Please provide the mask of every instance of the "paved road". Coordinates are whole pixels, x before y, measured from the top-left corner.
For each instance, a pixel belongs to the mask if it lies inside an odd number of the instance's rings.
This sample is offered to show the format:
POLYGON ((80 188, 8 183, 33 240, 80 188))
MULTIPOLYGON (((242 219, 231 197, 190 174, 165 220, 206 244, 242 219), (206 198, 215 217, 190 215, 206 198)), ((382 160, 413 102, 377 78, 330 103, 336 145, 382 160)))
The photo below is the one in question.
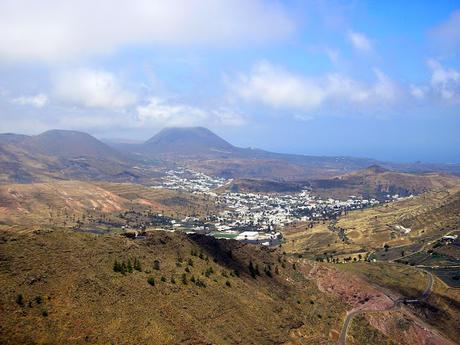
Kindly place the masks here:
POLYGON ((428 279, 427 286, 423 293, 417 299, 402 298, 395 300, 392 307, 380 310, 358 310, 350 312, 347 316, 342 327, 338 342, 338 345, 346 345, 346 340, 348 329, 353 317, 361 313, 372 312, 383 312, 400 308, 402 303, 415 303, 420 301, 425 300, 429 297, 432 292, 434 279, 431 273, 427 271, 423 270, 427 275, 428 279))

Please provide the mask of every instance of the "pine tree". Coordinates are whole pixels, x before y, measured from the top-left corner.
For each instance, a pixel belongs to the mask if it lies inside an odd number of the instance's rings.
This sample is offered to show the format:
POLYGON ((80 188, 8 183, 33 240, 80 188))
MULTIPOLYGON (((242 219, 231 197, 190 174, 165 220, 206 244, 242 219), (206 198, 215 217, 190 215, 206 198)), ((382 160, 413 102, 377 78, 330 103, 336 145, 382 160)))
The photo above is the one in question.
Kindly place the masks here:
POLYGON ((255 279, 256 277, 256 271, 252 261, 252 259, 249 263, 249 270, 251 277, 255 279))
POLYGON ((138 271, 142 271, 141 263, 139 259, 137 258, 135 258, 134 263, 134 269, 138 271))
POLYGON ((125 262, 123 261, 120 267, 120 273, 125 274, 126 274, 127 268, 125 262))
POLYGON ((16 297, 16 303, 21 306, 25 305, 24 304, 24 299, 22 294, 18 294, 16 297))
POLYGON ((121 272, 121 266, 120 264, 116 259, 113 266, 113 271, 116 272, 121 272))

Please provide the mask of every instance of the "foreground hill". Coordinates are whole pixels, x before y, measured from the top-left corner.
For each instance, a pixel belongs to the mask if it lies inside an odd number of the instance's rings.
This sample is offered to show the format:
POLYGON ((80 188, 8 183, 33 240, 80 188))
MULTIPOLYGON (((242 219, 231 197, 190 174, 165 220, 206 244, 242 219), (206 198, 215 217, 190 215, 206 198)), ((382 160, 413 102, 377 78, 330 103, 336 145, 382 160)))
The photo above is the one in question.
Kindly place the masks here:
POLYGON ((60 344, 65 343, 80 344, 84 343, 101 344, 113 343, 134 344, 278 344, 288 341, 292 330, 307 332, 313 344, 333 344, 329 336, 332 329, 339 328, 345 305, 319 291, 315 284, 297 272, 281 253, 228 241, 219 241, 204 237, 195 237, 159 232, 147 240, 135 241, 116 236, 98 237, 67 232, 43 230, 29 235, 18 235, 11 233, 1 233, 0 243, 1 251, 0 287, 3 291, 0 302, 3 317, 0 338, 1 344, 36 343, 60 344), (138 259, 141 265, 131 273, 122 274, 114 271, 114 262, 127 263, 129 259, 132 265, 138 259), (258 269, 253 278, 249 269, 251 263, 258 269), (25 260, 24 253, 35 260, 25 260))
MULTIPOLYGON (((399 296, 397 292, 385 293, 360 277, 341 273, 331 266, 290 258, 280 251, 202 236, 188 236, 176 233, 157 232, 143 240, 131 240, 115 235, 99 236, 77 233, 62 229, 43 228, 30 233, 19 234, 10 230, 0 230, 0 307, 2 317, 0 340, 1 344, 36 343, 59 344, 105 344, 112 343, 135 344, 284 344, 288 345, 313 344, 336 344, 347 310, 384 308, 392 305, 391 299, 399 296)), ((351 329, 348 339, 351 344, 423 344, 425 340, 440 344, 452 344, 425 326, 412 311, 396 311, 379 322, 360 320, 359 329, 351 329), (391 327, 398 324, 402 316, 405 320, 404 329, 394 332, 391 327)))

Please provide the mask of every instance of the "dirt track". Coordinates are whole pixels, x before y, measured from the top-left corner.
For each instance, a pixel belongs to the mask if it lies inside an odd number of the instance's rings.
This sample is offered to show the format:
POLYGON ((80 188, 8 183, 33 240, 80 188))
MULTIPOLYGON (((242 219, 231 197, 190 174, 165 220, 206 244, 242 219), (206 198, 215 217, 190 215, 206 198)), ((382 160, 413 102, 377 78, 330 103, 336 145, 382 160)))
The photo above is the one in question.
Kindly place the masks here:
POLYGON ((415 299, 401 298, 394 301, 393 305, 389 308, 385 308, 380 310, 370 309, 355 310, 348 313, 343 325, 338 341, 338 345, 346 345, 346 339, 349 327, 353 317, 359 314, 369 312, 386 312, 392 310, 396 310, 400 308, 402 303, 416 303, 425 300, 430 296, 432 292, 434 279, 431 273, 427 271, 423 271, 427 273, 428 279, 427 287, 426 288, 419 298, 415 299))

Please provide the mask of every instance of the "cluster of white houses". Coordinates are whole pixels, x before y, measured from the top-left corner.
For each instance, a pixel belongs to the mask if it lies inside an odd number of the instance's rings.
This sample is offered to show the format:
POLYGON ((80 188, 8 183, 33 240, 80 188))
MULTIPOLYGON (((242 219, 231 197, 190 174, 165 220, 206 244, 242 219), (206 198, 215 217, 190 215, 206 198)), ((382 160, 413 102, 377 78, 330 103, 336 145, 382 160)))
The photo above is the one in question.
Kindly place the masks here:
POLYGON ((172 226, 176 228, 184 227, 194 232, 207 232, 217 237, 224 238, 234 238, 241 241, 266 245, 278 244, 281 240, 281 234, 277 230, 284 226, 296 221, 309 221, 334 219, 341 214, 350 210, 359 209, 375 205, 380 202, 374 199, 365 199, 353 196, 346 200, 322 199, 312 195, 307 189, 297 193, 240 193, 226 192, 216 193, 216 189, 222 187, 232 181, 221 178, 215 178, 187 169, 177 169, 168 171, 161 184, 152 188, 166 188, 208 195, 214 198, 216 203, 224 210, 219 214, 213 215, 201 220, 185 219, 181 221, 174 221, 172 226))

